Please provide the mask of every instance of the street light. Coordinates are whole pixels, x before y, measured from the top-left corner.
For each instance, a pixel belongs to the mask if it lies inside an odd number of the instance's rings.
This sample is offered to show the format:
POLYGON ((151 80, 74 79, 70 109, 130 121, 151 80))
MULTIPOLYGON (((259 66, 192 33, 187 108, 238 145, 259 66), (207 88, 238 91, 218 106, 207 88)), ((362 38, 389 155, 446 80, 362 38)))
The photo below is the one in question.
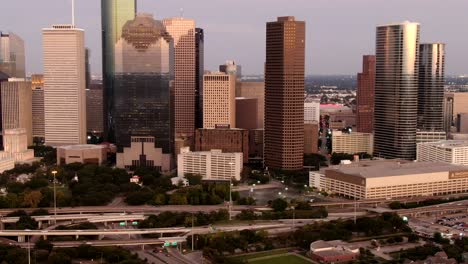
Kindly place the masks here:
POLYGON ((54 198, 54 223, 56 226, 57 222, 56 220, 57 218, 56 198, 56 176, 57 172, 58 171, 54 170, 50 172, 53 174, 53 182, 54 198))
MULTIPOLYGON (((232 218, 232 184, 233 186, 232 179, 232 175, 230 175, 229 182, 229 219, 231 222, 232 218)), ((230 165, 230 170, 232 173, 233 169, 234 168, 232 168, 234 164, 235 163, 231 162, 227 163, 230 165)))

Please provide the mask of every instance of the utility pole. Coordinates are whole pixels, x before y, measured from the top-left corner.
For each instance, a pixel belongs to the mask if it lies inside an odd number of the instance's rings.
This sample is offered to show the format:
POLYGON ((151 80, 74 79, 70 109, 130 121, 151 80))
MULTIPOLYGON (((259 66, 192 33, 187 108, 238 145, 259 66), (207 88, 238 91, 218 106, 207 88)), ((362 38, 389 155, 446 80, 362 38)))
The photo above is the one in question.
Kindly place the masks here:
POLYGON ((54 198, 54 223, 56 226, 57 222, 57 216, 56 199, 56 176, 57 172, 58 171, 54 170, 51 172, 53 175, 53 182, 54 198))
POLYGON ((194 215, 192 211, 192 231, 191 229, 192 235, 192 253, 194 250, 194 215))

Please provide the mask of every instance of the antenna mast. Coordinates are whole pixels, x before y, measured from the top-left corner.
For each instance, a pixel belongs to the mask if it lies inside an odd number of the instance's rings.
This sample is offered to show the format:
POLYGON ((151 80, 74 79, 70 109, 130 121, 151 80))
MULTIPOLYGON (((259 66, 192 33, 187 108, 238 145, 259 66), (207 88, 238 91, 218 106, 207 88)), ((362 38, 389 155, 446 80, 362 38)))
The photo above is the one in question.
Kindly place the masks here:
POLYGON ((75 26, 75 0, 72 0, 72 25, 75 26))

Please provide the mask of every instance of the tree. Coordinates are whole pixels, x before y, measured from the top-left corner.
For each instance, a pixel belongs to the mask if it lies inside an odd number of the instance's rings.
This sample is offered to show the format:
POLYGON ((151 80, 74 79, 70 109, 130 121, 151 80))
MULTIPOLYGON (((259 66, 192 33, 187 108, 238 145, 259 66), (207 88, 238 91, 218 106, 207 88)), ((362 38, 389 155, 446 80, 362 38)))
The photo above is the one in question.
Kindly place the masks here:
POLYGON ((354 155, 350 154, 342 153, 333 153, 330 160, 331 164, 336 165, 340 164, 342 160, 351 160, 351 162, 354 158, 354 155))
POLYGON ((163 193, 158 193, 154 195, 153 200, 153 204, 156 205, 165 205, 166 203, 166 195, 163 193))
POLYGON ((38 228, 38 223, 33 219, 29 216, 25 215, 27 216, 22 215, 24 216, 20 216, 19 220, 16 223, 16 229, 18 230, 22 230, 27 229, 34 230, 38 228))
POLYGON ((39 239, 35 244, 35 249, 41 249, 46 250, 50 253, 51 252, 53 248, 53 244, 48 240, 39 239))
POLYGON ((40 191, 32 191, 26 194, 25 193, 23 204, 28 207, 34 208, 38 208, 37 207, 42 198, 42 195, 40 191))
POLYGON ((283 212, 287 208, 288 204, 284 199, 278 198, 274 200, 273 199, 271 206, 275 212, 283 212))
POLYGON ((202 182, 202 177, 201 175, 193 174, 186 174, 185 177, 188 181, 190 186, 196 185, 200 185, 202 182))
POLYGON ((188 204, 187 198, 186 194, 182 193, 180 193, 176 192, 172 194, 169 201, 169 204, 174 205, 184 205, 188 204))
POLYGON ((72 262, 70 257, 64 253, 60 252, 57 252, 50 255, 49 256, 47 263, 52 264, 71 264, 72 262))

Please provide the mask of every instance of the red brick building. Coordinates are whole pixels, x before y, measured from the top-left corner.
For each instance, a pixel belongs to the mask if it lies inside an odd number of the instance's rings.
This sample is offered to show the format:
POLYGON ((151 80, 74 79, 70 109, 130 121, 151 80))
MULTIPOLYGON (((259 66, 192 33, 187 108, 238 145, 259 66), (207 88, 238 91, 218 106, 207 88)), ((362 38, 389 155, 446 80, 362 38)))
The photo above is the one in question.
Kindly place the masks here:
POLYGON ((374 105, 375 69, 375 64, 376 60, 374 55, 364 55, 363 58, 363 73, 358 73, 357 80, 357 118, 356 122, 358 132, 371 133, 373 132, 374 105))

